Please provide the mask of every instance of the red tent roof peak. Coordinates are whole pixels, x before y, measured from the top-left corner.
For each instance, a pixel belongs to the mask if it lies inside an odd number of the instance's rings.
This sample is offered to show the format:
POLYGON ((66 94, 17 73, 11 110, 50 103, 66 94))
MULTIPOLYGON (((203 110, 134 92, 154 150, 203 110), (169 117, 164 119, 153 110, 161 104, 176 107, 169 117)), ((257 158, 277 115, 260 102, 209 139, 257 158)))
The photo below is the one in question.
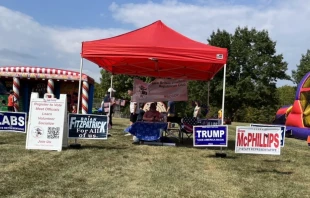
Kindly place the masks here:
MULTIPOLYGON (((89 41, 87 42, 98 42, 102 41, 106 44, 117 44, 121 46, 133 45, 138 46, 136 45, 141 45, 145 46, 146 45, 156 47, 166 47, 168 46, 172 48, 185 48, 189 45, 198 49, 202 48, 206 48, 207 44, 201 43, 193 40, 177 32, 169 27, 160 20, 153 23, 138 29, 116 36, 99 40, 89 41)), ((212 46, 214 51, 215 47, 212 46)))

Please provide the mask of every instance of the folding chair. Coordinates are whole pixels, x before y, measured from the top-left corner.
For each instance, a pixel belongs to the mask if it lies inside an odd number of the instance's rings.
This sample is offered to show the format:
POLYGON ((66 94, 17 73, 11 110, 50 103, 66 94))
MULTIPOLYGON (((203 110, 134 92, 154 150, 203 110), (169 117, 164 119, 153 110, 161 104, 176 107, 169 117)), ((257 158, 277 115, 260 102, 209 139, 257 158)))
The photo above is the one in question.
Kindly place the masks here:
POLYGON ((165 132, 165 136, 168 137, 173 137, 178 139, 180 143, 181 139, 181 118, 179 117, 167 117, 168 126, 166 131, 165 132), (177 136, 176 134, 177 132, 177 136))
POLYGON ((184 134, 186 135, 189 140, 193 134, 193 126, 198 125, 197 118, 193 117, 185 117, 182 119, 181 126, 181 141, 182 143, 184 138, 184 134))

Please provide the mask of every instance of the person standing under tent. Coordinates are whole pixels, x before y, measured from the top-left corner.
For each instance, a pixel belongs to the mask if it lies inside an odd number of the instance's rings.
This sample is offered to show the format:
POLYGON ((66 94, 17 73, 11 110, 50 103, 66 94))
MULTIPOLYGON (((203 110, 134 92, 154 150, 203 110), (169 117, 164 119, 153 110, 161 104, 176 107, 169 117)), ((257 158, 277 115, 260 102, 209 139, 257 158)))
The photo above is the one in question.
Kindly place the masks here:
POLYGON ((131 98, 130 105, 130 125, 131 125, 137 121, 137 117, 139 113, 139 103, 135 102, 132 101, 133 91, 134 90, 130 89, 128 90, 128 94, 131 98))
POLYGON ((195 101, 195 105, 196 105, 194 109, 193 117, 196 117, 197 119, 201 118, 201 110, 200 103, 197 101, 195 101))
MULTIPOLYGON (((175 102, 173 101, 168 101, 167 114, 168 112, 167 117, 174 117, 176 115, 175 110, 175 102)), ((168 128, 171 128, 171 122, 168 122, 168 128)))
POLYGON ((167 110, 168 115, 166 116, 170 117, 174 117, 175 115, 175 102, 173 101, 168 101, 167 110))
MULTIPOLYGON (((132 89, 128 89, 128 94, 130 97, 131 98, 130 103, 130 126, 134 124, 137 120, 138 115, 140 110, 139 108, 139 104, 136 102, 131 101, 133 100, 133 91, 132 89)), ((128 133, 126 134, 125 135, 125 136, 129 136, 132 134, 128 133)))

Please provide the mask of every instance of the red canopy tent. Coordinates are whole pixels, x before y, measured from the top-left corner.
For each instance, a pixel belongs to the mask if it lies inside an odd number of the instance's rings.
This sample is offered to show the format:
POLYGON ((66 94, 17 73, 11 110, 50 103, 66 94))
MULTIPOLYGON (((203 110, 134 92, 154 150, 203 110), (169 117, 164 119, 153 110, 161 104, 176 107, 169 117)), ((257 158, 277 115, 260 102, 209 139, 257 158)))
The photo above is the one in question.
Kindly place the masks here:
POLYGON ((81 56, 103 68, 113 74, 121 74, 158 77, 167 78, 178 78, 194 80, 210 80, 223 67, 227 60, 227 49, 212 46, 195 41, 188 38, 168 27, 160 21, 156 22, 142 28, 117 36, 110 38, 92 41, 87 41, 82 43, 82 51, 81 56))
POLYGON ((192 80, 203 80, 208 81, 213 78, 216 73, 224 67, 223 104, 222 110, 224 116, 225 72, 228 53, 226 48, 220 48, 201 43, 190 39, 173 30, 160 21, 157 21, 149 25, 133 31, 117 36, 100 40, 88 41, 82 43, 81 62, 80 72, 82 72, 84 58, 98 65, 113 74, 120 74, 157 77, 166 78, 176 78, 192 80))

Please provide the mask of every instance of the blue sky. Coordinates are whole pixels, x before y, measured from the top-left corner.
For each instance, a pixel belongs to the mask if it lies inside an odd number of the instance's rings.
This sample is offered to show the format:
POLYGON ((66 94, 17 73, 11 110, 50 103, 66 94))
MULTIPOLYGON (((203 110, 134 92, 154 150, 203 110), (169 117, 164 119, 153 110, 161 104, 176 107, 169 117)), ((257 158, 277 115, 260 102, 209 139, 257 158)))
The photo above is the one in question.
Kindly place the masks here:
MULTIPOLYGON (((109 12, 108 8, 112 2, 108 1, 98 0, 93 0, 88 3, 88 1, 78 0, 55 0, 51 1, 33 0, 27 1, 28 3, 24 1, 16 0, 2 0, 1 2, 2 6, 4 6, 13 10, 16 10, 33 17, 36 21, 43 25, 52 26, 59 26, 76 28, 87 27, 96 27, 100 28, 105 27, 117 27, 117 24, 114 25, 112 16, 109 12), (105 13, 104 17, 100 16, 100 14, 104 14, 105 13)), ((125 1, 115 1, 121 3, 127 2, 125 1)))
MULTIPOLYGON (((291 70, 296 68, 302 55, 310 47, 310 27, 306 25, 310 16, 310 0, 298 0, 294 1, 286 0, 205 0, 180 1, 176 0, 152 1, 142 1, 134 0, 130 1, 120 0, 111 1, 97 0, 88 1, 74 0, 55 0, 51 1, 33 0, 22 1, 18 0, 0 0, 0 65, 25 65, 42 66, 78 70, 80 58, 79 54, 82 41, 111 37, 149 24, 159 19, 175 30, 197 41, 205 42, 211 33, 218 28, 233 32, 237 26, 245 26, 254 27, 259 30, 267 29, 272 40, 277 41, 277 53, 283 53, 285 61, 289 62, 289 69, 287 73, 291 75, 291 70)), ((99 68, 95 65, 86 61, 84 72, 99 81, 99 68)), ((286 81, 279 81, 278 86, 293 83, 286 81)))
MULTIPOLYGON (((152 0, 154 1, 130 0, 132 1, 122 0, 117 0, 113 1, 105 0, 94 0, 89 1, 79 0, 55 0, 51 1, 33 0, 27 0, 28 3, 18 0, 1 0, 0 5, 4 6, 13 10, 19 11, 23 13, 33 17, 36 21, 43 25, 52 26, 59 26, 77 28, 93 27, 102 28, 116 28, 123 27, 132 28, 129 24, 119 23, 119 21, 113 19, 112 13, 109 9, 112 3, 120 4, 120 5, 128 3, 135 4, 148 2, 161 3, 164 1, 152 0)), ((247 5, 255 4, 255 1, 243 0, 232 1, 226 0, 218 0, 218 2, 227 2, 234 5, 247 5)), ((200 5, 213 4, 216 2, 212 1, 184 0, 179 2, 189 3, 195 5, 200 5)))

